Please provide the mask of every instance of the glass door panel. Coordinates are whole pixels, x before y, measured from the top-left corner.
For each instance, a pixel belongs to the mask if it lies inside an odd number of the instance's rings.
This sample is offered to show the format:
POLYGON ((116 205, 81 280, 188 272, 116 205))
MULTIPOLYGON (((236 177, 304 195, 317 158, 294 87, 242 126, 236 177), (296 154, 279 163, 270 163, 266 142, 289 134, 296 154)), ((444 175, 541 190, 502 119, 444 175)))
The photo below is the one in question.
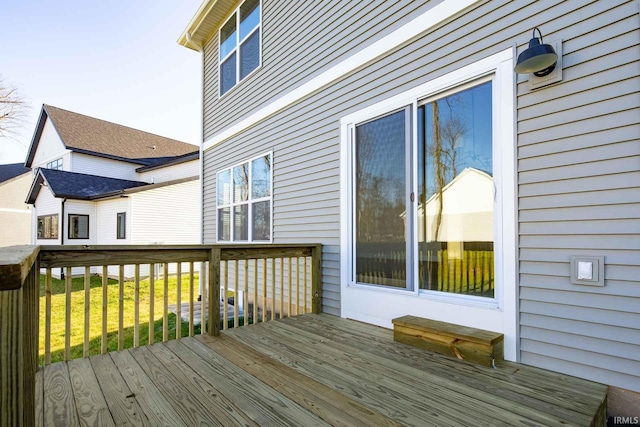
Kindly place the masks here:
POLYGON ((409 110, 405 109, 356 126, 355 131, 355 206, 354 214, 355 234, 355 278, 357 282, 362 283, 400 288, 407 288, 407 229, 406 224, 407 196, 407 159, 409 110))
POLYGON ((492 152, 492 85, 490 81, 469 89, 425 103, 418 108, 418 212, 416 225, 418 232, 419 282, 421 289, 494 298, 493 217, 494 190, 492 152))

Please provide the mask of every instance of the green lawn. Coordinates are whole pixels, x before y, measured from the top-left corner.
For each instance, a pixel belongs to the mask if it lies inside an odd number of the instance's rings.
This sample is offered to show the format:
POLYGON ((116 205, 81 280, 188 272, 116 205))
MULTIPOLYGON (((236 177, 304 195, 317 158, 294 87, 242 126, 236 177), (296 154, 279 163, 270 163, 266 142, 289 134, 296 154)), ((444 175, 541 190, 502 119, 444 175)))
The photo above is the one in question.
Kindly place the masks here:
MULTIPOLYGON (((52 279, 51 354, 51 362, 64 360, 65 332, 65 281, 52 279)), ((71 358, 83 357, 84 325, 84 278, 74 278, 72 282, 71 305, 71 358)), ((88 326, 90 333, 90 355, 99 354, 101 349, 102 323, 102 277, 92 276, 90 295, 90 321, 88 326)), ((119 286, 117 280, 108 280, 108 351, 118 350, 118 314, 119 286)), ((124 283, 124 348, 133 347, 134 326, 134 282, 124 283)), ((140 345, 148 344, 149 306, 149 279, 140 281, 139 311, 140 315, 140 345)), ((163 324, 164 285, 162 278, 155 281, 154 291, 154 342, 162 342, 163 324)), ((40 286, 40 364, 44 359, 45 279, 41 275, 40 286)), ((177 295, 177 280, 174 276, 168 278, 168 304, 175 304, 177 295)), ((189 302, 189 274, 182 274, 182 302, 189 302)), ((169 313, 168 319, 169 339, 175 339, 176 315, 169 313)), ((188 322, 181 322, 182 336, 188 336, 188 322)), ((198 298, 198 278, 196 274, 194 282, 194 299, 198 298)), ((200 333, 200 325, 194 325, 194 333, 200 333)), ((200 304, 196 300, 193 304, 200 304)))

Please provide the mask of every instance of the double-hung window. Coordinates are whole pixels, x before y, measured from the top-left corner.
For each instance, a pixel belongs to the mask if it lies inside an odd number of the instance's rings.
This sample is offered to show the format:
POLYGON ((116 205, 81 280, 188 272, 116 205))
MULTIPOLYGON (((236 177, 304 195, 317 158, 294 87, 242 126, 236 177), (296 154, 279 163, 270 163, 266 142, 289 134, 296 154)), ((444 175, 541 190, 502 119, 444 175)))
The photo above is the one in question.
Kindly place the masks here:
POLYGON ((38 216, 37 221, 37 239, 58 239, 58 215, 56 214, 54 215, 50 215, 38 216))
POLYGON ((217 173, 217 229, 218 241, 241 242, 271 242, 272 230, 272 153, 267 153, 217 173))
POLYGON ((220 97, 228 91, 260 66, 261 62, 261 0, 245 0, 234 12, 220 30, 219 39, 219 55, 220 97))
POLYGON ((68 239, 89 239, 89 216, 87 215, 69 214, 68 217, 69 222, 68 229, 68 239))

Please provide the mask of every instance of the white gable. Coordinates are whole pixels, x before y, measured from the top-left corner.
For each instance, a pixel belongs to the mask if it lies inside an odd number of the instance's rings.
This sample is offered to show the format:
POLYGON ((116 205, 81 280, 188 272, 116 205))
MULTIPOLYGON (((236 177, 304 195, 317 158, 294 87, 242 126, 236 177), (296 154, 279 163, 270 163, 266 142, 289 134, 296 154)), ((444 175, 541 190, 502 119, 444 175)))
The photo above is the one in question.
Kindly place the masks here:
POLYGON ((51 122, 49 118, 47 118, 36 149, 32 165, 32 168, 42 167, 46 167, 47 163, 59 158, 63 158, 63 170, 70 171, 70 151, 66 149, 60 137, 51 122))

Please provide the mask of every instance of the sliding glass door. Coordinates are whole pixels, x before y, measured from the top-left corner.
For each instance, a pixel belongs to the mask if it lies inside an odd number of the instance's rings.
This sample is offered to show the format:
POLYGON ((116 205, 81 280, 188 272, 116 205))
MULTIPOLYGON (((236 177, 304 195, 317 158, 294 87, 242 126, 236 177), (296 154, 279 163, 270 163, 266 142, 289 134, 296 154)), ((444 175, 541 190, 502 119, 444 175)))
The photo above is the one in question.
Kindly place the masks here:
POLYGON ((398 111, 355 126, 355 204, 354 212, 355 234, 355 276, 357 282, 361 283, 399 288, 407 288, 407 226, 406 222, 407 200, 407 156, 410 138, 409 117, 409 108, 398 111))

